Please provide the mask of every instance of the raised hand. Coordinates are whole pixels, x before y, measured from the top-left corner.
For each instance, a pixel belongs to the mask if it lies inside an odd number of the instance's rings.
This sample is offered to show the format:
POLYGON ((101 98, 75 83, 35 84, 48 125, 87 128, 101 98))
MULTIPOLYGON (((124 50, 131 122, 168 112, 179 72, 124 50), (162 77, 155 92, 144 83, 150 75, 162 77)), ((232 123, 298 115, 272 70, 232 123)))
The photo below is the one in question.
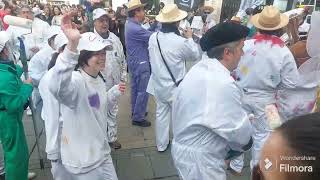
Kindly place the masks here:
POLYGON ((81 37, 80 32, 77 28, 75 24, 75 23, 72 22, 72 18, 75 14, 72 12, 65 14, 62 19, 61 24, 61 28, 63 32, 66 36, 68 40, 68 42, 67 46, 70 51, 76 52, 79 41, 81 37))

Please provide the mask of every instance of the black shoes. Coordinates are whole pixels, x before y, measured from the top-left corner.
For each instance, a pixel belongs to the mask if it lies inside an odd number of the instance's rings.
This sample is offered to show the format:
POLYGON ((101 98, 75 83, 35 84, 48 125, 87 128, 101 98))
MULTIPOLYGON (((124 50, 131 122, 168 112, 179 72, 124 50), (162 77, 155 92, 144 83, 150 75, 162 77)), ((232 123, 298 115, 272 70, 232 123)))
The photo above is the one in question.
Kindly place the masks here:
POLYGON ((118 140, 114 141, 116 142, 110 142, 109 144, 111 148, 116 149, 120 149, 122 147, 118 140))
POLYGON ((134 121, 132 121, 132 125, 143 127, 147 127, 151 126, 151 122, 146 120, 140 122, 134 121))

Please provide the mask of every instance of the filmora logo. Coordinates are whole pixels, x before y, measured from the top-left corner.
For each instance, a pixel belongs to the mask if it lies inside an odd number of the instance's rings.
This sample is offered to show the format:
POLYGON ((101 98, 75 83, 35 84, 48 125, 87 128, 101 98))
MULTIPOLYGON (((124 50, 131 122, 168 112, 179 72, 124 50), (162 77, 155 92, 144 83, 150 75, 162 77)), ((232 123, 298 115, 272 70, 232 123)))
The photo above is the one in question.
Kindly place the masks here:
POLYGON ((264 166, 266 170, 269 170, 272 166, 273 165, 271 161, 267 158, 264 160, 265 164, 264 166))
POLYGON ((276 160, 273 159, 269 157, 264 158, 266 159, 260 161, 260 167, 264 168, 266 171, 274 171, 272 170, 276 169, 276 160))

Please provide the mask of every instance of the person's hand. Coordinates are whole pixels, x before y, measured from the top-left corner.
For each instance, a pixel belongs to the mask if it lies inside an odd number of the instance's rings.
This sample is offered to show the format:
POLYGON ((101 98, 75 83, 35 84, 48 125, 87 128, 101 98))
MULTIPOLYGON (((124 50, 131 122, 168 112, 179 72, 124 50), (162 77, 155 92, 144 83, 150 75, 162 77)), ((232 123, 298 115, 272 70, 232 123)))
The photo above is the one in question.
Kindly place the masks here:
POLYGON ((245 12, 246 12, 247 15, 253 15, 253 13, 254 9, 252 8, 247 8, 245 12))
POLYGON ((34 47, 30 49, 31 52, 36 53, 40 50, 38 47, 34 47))
POLYGON ((192 29, 190 28, 188 28, 184 30, 183 35, 185 38, 192 38, 193 34, 192 29))
POLYGON ((145 17, 144 22, 145 23, 149 23, 150 21, 151 20, 147 17, 145 17))
POLYGON ((63 32, 66 36, 68 40, 68 42, 67 46, 70 51, 76 52, 79 41, 81 37, 80 33, 75 24, 75 23, 72 22, 72 18, 74 15, 74 13, 70 12, 72 13, 69 13, 65 14, 62 18, 61 24, 61 28, 63 32))
POLYGON ((30 77, 22 82, 24 82, 24 84, 32 84, 32 80, 30 77))
POLYGON ((126 84, 122 82, 120 82, 119 85, 119 91, 122 93, 120 94, 124 94, 126 89, 126 84))

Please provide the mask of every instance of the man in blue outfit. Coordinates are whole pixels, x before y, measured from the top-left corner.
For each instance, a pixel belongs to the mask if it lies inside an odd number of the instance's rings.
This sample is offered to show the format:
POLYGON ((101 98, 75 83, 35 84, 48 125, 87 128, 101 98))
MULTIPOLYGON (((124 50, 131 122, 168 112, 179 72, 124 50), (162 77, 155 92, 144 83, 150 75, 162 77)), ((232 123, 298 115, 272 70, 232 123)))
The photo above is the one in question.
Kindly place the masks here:
POLYGON ((148 94, 146 90, 149 80, 151 73, 150 63, 149 59, 148 48, 149 37, 151 36, 152 32, 145 29, 140 25, 145 20, 144 4, 141 4, 140 0, 131 0, 128 5, 128 14, 129 18, 125 26, 125 38, 127 53, 127 59, 129 71, 131 74, 131 96, 132 118, 132 124, 137 126, 146 127, 150 126, 152 124, 146 120, 146 115, 148 99, 148 94))

